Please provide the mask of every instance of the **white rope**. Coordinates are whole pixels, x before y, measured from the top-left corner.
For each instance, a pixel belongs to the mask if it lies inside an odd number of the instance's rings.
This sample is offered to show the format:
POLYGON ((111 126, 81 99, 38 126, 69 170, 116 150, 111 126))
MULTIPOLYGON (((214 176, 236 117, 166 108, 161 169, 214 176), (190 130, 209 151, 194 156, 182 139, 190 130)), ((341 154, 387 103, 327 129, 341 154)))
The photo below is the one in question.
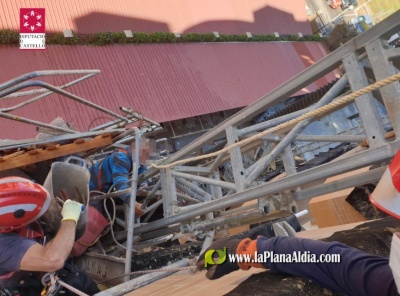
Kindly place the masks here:
POLYGON ((59 279, 57 281, 60 286, 62 286, 67 289, 76 294, 80 296, 89 296, 89 295, 69 285, 59 279))
POLYGON ((172 167, 176 165, 217 156, 222 153, 225 153, 229 151, 234 148, 243 146, 255 140, 268 134, 271 134, 285 128, 290 127, 304 120, 327 112, 338 107, 345 105, 352 101, 356 98, 362 95, 384 86, 388 84, 396 81, 400 79, 400 73, 398 73, 354 92, 339 99, 326 105, 316 109, 308 112, 296 118, 283 123, 252 136, 236 143, 226 147, 221 150, 211 153, 191 158, 183 159, 169 164, 161 165, 151 164, 151 166, 160 169, 164 169, 172 167))

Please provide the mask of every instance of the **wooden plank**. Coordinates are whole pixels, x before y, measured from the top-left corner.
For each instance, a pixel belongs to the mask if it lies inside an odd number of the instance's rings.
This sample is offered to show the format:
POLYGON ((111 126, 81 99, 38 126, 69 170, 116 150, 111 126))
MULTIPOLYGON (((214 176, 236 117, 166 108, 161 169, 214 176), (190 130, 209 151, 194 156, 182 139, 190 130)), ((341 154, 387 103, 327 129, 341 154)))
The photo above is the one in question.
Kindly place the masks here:
POLYGON ((0 163, 0 171, 16 168, 35 163, 71 154, 86 151, 100 147, 106 146, 112 144, 112 139, 110 134, 106 136, 102 135, 91 140, 77 141, 75 143, 63 145, 55 145, 50 148, 46 150, 40 149, 36 149, 20 155, 10 158, 3 159, 0 163))
POLYGON ((0 162, 4 161, 8 159, 16 157, 25 153, 25 151, 19 151, 14 153, 1 157, 0 158, 0 162))

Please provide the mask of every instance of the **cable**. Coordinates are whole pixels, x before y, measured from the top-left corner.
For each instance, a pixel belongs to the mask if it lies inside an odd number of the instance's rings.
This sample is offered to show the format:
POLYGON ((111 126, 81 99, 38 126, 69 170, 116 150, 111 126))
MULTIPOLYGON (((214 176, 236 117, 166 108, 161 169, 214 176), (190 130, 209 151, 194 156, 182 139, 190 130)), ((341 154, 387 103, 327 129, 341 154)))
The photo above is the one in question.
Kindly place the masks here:
POLYGON ((109 198, 111 201, 113 205, 113 217, 112 219, 106 206, 106 202, 107 200, 106 198, 103 202, 105 211, 111 223, 111 227, 110 228, 112 237, 115 243, 122 248, 126 250, 126 247, 119 243, 116 239, 114 234, 113 227, 115 221, 116 215, 116 206, 114 200, 111 198, 109 198))

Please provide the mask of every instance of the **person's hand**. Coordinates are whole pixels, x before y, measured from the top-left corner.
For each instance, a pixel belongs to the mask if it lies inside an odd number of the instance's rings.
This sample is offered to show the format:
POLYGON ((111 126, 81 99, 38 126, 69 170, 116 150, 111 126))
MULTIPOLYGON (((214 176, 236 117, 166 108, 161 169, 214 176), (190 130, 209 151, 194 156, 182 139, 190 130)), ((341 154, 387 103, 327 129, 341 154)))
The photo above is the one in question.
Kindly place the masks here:
POLYGON ((70 199, 68 199, 64 202, 61 214, 63 218, 62 221, 71 220, 77 223, 79 219, 80 215, 84 208, 84 205, 70 199))
POLYGON ((145 212, 143 212, 145 211, 141 208, 142 204, 137 202, 135 205, 135 217, 139 217, 143 216, 145 212))
POLYGON ((207 269, 206 277, 211 280, 219 278, 236 270, 240 269, 247 270, 252 267, 261 268, 266 268, 262 264, 249 262, 250 263, 239 263, 229 261, 229 254, 237 255, 249 254, 252 258, 257 250, 257 237, 262 236, 270 238, 270 237, 282 235, 294 235, 295 231, 291 225, 285 221, 280 219, 278 220, 266 223, 249 230, 230 237, 222 238, 216 241, 204 252, 199 257, 197 263, 197 269, 200 270, 207 269), (220 259, 220 254, 223 258, 225 255, 225 260, 220 259), (210 250, 216 250, 213 252, 210 250), (217 250, 220 251, 218 254, 217 250))
POLYGON ((197 269, 200 270, 207 269, 206 277, 211 280, 217 279, 234 271, 239 270, 239 265, 235 262, 230 262, 229 258, 229 254, 236 254, 237 247, 242 240, 236 236, 229 236, 231 237, 222 238, 216 241, 204 252, 200 255, 197 261, 197 269))

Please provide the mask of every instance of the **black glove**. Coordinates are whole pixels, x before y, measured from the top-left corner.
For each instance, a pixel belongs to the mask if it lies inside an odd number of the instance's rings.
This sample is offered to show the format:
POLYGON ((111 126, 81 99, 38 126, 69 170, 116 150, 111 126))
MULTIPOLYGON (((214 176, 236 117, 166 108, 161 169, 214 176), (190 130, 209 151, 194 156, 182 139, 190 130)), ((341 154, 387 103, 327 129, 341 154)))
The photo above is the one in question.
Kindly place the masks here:
POLYGON ((229 254, 236 254, 236 250, 239 243, 242 239, 241 239, 236 236, 232 236, 223 238, 216 241, 204 252, 199 256, 197 263, 197 269, 200 270, 207 269, 206 277, 211 280, 219 278, 223 276, 239 269, 238 263, 231 263, 229 259, 229 254), (219 263, 218 261, 220 259, 225 261, 219 263), (209 250, 215 250, 213 253, 209 250), (226 255, 225 260, 224 259, 223 255, 226 255), (207 259, 205 257, 207 253, 207 259), (219 255, 221 255, 221 259, 219 255))

